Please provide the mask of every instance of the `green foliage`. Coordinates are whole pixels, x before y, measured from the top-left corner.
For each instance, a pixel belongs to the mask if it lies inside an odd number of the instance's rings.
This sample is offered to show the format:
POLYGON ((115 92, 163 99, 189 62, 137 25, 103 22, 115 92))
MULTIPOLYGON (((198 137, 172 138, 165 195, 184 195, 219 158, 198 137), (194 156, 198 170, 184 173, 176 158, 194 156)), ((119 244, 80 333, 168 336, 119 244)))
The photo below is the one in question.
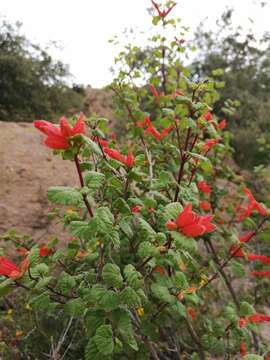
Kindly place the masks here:
MULTIPOLYGON (((176 29, 178 23, 158 16, 152 21, 159 33, 151 38, 151 46, 145 54, 142 49, 129 45, 115 61, 122 66, 111 87, 117 97, 117 108, 128 129, 123 145, 112 139, 108 146, 98 143, 97 136, 105 140, 105 135, 111 139, 105 121, 94 118, 86 119, 87 135, 68 136, 69 149, 55 151, 66 161, 76 159, 76 170, 80 180, 81 188, 60 186, 48 188, 48 198, 54 204, 73 207, 70 209, 55 209, 50 214, 74 236, 65 243, 59 241, 42 239, 42 247, 37 243, 37 239, 21 236, 11 231, 0 237, 17 249, 14 265, 5 256, 0 256, 0 316, 0 326, 6 331, 3 355, 9 360, 20 356, 27 359, 29 353, 35 358, 51 354, 56 358, 100 360, 178 359, 239 358, 239 351, 246 347, 248 353, 262 353, 267 350, 267 341, 260 330, 260 322, 268 323, 268 317, 263 314, 268 295, 267 277, 260 276, 256 280, 254 271, 264 270, 270 257, 259 257, 256 262, 251 261, 263 246, 253 246, 269 240, 268 211, 248 191, 242 178, 229 167, 232 150, 229 144, 230 135, 220 127, 220 119, 212 110, 220 99, 219 93, 223 73, 220 69, 211 71, 206 78, 196 80, 180 60, 187 47, 178 38, 169 38, 171 31, 166 32, 167 27, 176 29), (252 239, 247 243, 241 242, 241 234, 253 230, 252 239), (136 84, 138 78, 143 86, 136 84), (12 304, 12 311, 6 309, 12 304)), ((186 28, 180 27, 181 36, 185 36, 186 28)), ((225 104, 227 113, 234 110, 225 104)))

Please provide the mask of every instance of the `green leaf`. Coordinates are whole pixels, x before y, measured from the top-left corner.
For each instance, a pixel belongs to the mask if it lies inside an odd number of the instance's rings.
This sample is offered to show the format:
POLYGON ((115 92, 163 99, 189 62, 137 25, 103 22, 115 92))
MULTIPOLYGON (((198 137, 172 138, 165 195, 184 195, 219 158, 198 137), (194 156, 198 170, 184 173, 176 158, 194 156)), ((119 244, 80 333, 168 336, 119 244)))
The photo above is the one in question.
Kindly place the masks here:
POLYGON ((85 351, 85 360, 111 360, 112 358, 112 356, 106 356, 100 352, 99 351, 97 346, 94 340, 94 338, 90 339, 86 346, 85 351))
POLYGON ((177 248, 183 249, 189 251, 193 253, 197 251, 198 247, 197 242, 192 238, 185 237, 184 235, 178 232, 173 231, 172 230, 171 235, 177 248))
POLYGON ((130 265, 126 265, 124 269, 124 274, 127 282, 132 288, 136 290, 142 287, 143 287, 143 277, 141 273, 137 271, 133 265, 129 264, 130 265))
POLYGON ((169 303, 167 304, 172 304, 176 302, 176 298, 172 295, 170 293, 167 287, 159 285, 160 284, 152 284, 151 287, 151 291, 152 291, 154 296, 162 302, 169 303))
POLYGON ((56 204, 67 205, 73 205, 78 206, 82 203, 83 199, 82 195, 79 190, 69 187, 61 186, 57 186, 55 187, 50 187, 48 190, 48 199, 52 202, 56 204))
POLYGON ((141 305, 141 300, 139 296, 134 289, 132 289, 129 285, 128 287, 127 287, 121 292, 120 297, 123 303, 127 305, 129 308, 142 306, 141 305))
POLYGON ((107 263, 104 267, 103 269, 102 276, 106 284, 107 284, 115 288, 121 288, 123 284, 123 279, 121 274, 120 269, 117 265, 109 263, 107 263))
POLYGON ((9 278, 0 283, 0 298, 5 296, 9 294, 10 292, 14 290, 15 289, 9 286, 13 283, 13 280, 9 278))
POLYGON ((165 206, 164 211, 163 218, 164 216, 165 221, 167 221, 171 219, 176 220, 176 219, 178 216, 183 210, 183 208, 181 204, 177 202, 173 202, 175 203, 171 203, 165 206))
POLYGON ((173 283, 174 282, 176 288, 180 289, 184 289, 188 287, 188 283, 185 275, 183 272, 176 271, 175 275, 173 279, 173 283))
POLYGON ((75 277, 73 277, 67 273, 63 271, 61 274, 57 283, 57 289, 61 292, 65 294, 67 294, 70 290, 76 286, 76 282, 74 278, 75 277))
POLYGON ((261 360, 265 359, 261 356, 252 354, 249 354, 247 355, 242 359, 247 360, 261 360))
POLYGON ((252 305, 245 301, 243 301, 242 303, 241 301, 240 308, 240 316, 244 317, 249 316, 256 313, 256 311, 254 307, 252 305))
POLYGON ((93 171, 89 171, 84 177, 85 185, 89 187, 91 189, 96 189, 100 188, 103 184, 105 180, 105 175, 101 173, 93 171))
POLYGON ((68 315, 79 317, 84 315, 85 307, 85 305, 82 299, 78 298, 79 299, 73 299, 68 301, 64 306, 64 310, 68 315))
POLYGON ((98 349, 98 351, 104 355, 109 355, 113 353, 114 348, 113 333, 111 325, 101 325, 97 330, 95 335, 93 339, 98 349))
POLYGON ((147 240, 153 240, 155 237, 156 233, 148 223, 143 219, 142 218, 138 218, 138 221, 141 229, 147 240))
POLYGON ((90 310, 87 311, 85 318, 85 325, 88 331, 91 335, 96 332, 96 329, 105 323, 105 313, 102 311, 98 311, 90 309, 90 310))
POLYGON ((80 135, 84 143, 87 144, 92 151, 93 152, 98 155, 102 155, 102 150, 101 152, 100 148, 97 143, 96 143, 89 138, 83 135, 80 135))
POLYGON ((121 312, 118 323, 118 330, 120 333, 123 339, 133 350, 138 351, 138 346, 134 336, 133 331, 131 320, 127 312, 121 311, 121 312))
POLYGON ((145 241, 140 244, 138 250, 138 254, 141 258, 152 257, 153 257, 159 254, 159 251, 156 246, 155 247, 152 243, 145 241))
POLYGON ((243 266, 243 265, 236 261, 233 261, 231 265, 232 265, 232 270, 235 276, 239 278, 241 278, 245 276, 245 270, 243 266))

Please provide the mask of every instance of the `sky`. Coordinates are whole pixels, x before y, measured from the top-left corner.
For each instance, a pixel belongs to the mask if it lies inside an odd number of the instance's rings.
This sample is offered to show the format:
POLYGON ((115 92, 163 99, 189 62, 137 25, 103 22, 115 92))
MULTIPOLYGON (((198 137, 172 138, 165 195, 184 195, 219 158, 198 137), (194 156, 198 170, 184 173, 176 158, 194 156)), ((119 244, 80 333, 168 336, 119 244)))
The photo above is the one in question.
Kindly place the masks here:
MULTIPOLYGON (((112 78, 110 70, 116 54, 115 49, 108 41, 114 35, 120 35, 125 28, 134 28, 139 32, 148 30, 150 25, 150 17, 146 9, 151 6, 150 0, 31 0, 0 0, 0 14, 11 22, 19 21, 23 23, 22 32, 31 40, 45 47, 52 41, 57 41, 61 46, 57 49, 50 51, 53 57, 58 59, 69 65, 70 71, 73 75, 73 82, 99 88, 108 84, 112 78)), ((258 38, 265 31, 269 31, 270 5, 269 0, 265 0, 266 6, 262 8, 259 4, 261 0, 176 0, 178 4, 174 11, 174 15, 180 17, 183 25, 189 26, 191 35, 201 21, 205 20, 209 28, 214 28, 216 20, 227 6, 235 8, 234 23, 246 29, 252 27, 258 38), (251 17, 255 23, 249 22, 251 17)))

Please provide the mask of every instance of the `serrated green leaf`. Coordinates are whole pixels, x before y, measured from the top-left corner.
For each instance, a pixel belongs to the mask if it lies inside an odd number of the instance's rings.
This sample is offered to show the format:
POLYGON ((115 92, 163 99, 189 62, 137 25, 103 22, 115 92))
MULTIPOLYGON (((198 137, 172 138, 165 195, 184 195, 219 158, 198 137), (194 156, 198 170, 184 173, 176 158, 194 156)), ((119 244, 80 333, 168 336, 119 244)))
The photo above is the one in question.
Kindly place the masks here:
POLYGON ((175 245, 177 248, 182 249, 189 251, 193 253, 197 251, 198 250, 198 246, 196 241, 192 238, 188 238, 186 237, 182 234, 178 232, 174 231, 172 231, 171 234, 172 237, 175 245))
POLYGON ((106 284, 107 284, 115 288, 121 288, 123 284, 123 280, 120 269, 116 264, 106 263, 103 269, 102 276, 106 284))
POLYGON ((139 296, 134 289, 133 289, 129 286, 128 286, 120 293, 120 297, 123 303, 127 305, 129 308, 142 306, 141 305, 141 300, 139 296))
POLYGON ((103 184, 105 180, 105 175, 101 173, 93 171, 88 171, 84 177, 84 179, 85 185, 89 187, 91 189, 96 189, 100 188, 103 184))
POLYGON ((183 210, 183 208, 181 204, 177 202, 173 202, 165 206, 164 211, 163 218, 164 216, 165 221, 171 220, 169 219, 175 220, 178 216, 183 210))
POLYGON ((153 294, 159 301, 164 302, 170 304, 172 304, 176 302, 176 298, 172 295, 170 293, 167 287, 159 285, 160 284, 152 284, 151 286, 151 290, 153 294))
POLYGON ((73 205, 78 206, 82 203, 83 199, 82 195, 79 190, 75 189, 71 187, 59 186, 55 186, 57 187, 50 187, 48 190, 48 198, 52 203, 64 205, 73 205))
POLYGON ((93 339, 98 349, 98 351, 104 355, 109 355, 113 353, 114 347, 113 334, 111 325, 101 325, 97 330, 95 335, 93 339))

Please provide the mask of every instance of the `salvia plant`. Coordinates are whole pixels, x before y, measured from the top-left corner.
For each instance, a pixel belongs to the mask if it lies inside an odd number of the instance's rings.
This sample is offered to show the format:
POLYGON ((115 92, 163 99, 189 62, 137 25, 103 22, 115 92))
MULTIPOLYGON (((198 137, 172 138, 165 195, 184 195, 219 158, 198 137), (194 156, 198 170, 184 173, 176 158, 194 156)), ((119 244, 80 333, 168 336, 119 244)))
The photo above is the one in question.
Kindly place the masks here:
MULTIPOLYGON (((58 126, 39 119, 33 124, 43 134, 45 146, 53 149, 55 155, 73 163, 78 176, 78 183, 71 187, 57 185, 48 189, 48 198, 56 206, 48 216, 63 224, 64 232, 70 232, 70 240, 64 244, 55 238, 38 244, 34 239, 11 231, 1 237, 19 254, 13 259, 4 254, 0 257, 0 294, 3 300, 1 324, 17 332, 15 338, 6 329, 6 336, 2 337, 1 350, 8 358, 39 359, 155 359, 268 359, 269 339, 260 329, 270 327, 270 318, 266 309, 269 293, 270 259, 261 245, 268 226, 269 212, 266 206, 258 202, 245 183, 244 178, 231 167, 230 133, 226 131, 226 120, 217 118, 212 110, 214 103, 219 99, 218 88, 224 85, 221 80, 222 72, 217 70, 206 79, 197 79, 183 64, 183 55, 189 46, 185 44, 185 28, 172 18, 175 3, 169 2, 162 6, 153 1, 153 21, 157 34, 152 36, 148 54, 130 45, 116 60, 121 69, 111 86, 125 133, 120 139, 108 129, 106 120, 95 116, 86 120, 83 114, 73 121, 62 117, 58 126)), ((224 105, 224 115, 233 113, 233 101, 224 105)))

